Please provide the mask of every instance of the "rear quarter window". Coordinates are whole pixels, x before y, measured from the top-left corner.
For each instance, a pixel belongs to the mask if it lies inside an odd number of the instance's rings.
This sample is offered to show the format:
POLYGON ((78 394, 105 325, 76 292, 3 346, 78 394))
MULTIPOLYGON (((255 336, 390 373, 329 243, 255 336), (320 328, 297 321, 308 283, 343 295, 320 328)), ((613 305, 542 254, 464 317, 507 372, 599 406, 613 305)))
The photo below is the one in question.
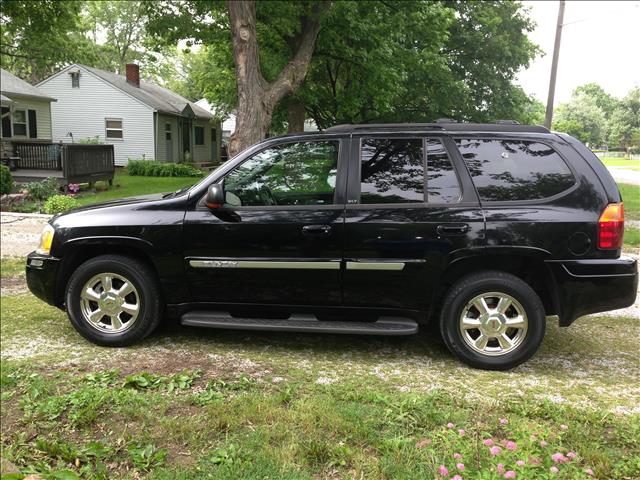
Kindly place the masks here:
POLYGON ((486 201, 515 201, 544 199, 561 193, 572 187, 576 182, 571 171, 565 162, 553 148, 543 143, 534 141, 467 138, 456 139, 456 143, 472 177, 481 200, 486 201))

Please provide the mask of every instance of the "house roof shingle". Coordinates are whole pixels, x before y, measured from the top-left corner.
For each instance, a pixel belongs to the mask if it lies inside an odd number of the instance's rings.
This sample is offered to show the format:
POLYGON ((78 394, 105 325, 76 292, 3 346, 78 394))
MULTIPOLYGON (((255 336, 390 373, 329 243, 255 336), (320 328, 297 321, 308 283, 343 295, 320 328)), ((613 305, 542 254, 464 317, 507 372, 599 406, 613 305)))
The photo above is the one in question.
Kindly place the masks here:
POLYGON ((140 81, 140 88, 128 83, 125 76, 99 69, 78 64, 77 66, 85 69, 96 76, 161 113, 183 116, 183 112, 186 106, 189 105, 196 117, 202 119, 210 120, 214 116, 209 112, 183 97, 167 89, 150 82, 140 81))
POLYGON ((49 96, 42 91, 23 80, 3 69, 0 69, 0 92, 6 97, 16 96, 36 98, 49 101, 55 101, 55 99, 49 96))

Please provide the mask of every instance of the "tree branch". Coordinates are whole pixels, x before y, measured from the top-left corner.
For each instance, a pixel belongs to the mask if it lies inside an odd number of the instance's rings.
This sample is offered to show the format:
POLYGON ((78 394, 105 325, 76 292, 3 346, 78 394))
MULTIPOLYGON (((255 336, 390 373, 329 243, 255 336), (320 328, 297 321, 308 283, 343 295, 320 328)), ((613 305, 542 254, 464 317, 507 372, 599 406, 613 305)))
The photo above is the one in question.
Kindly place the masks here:
POLYGON ((319 31, 321 16, 331 5, 331 1, 325 1, 313 5, 311 15, 301 19, 301 35, 298 48, 292 60, 285 66, 276 79, 270 86, 269 98, 270 104, 274 106, 284 97, 295 90, 303 81, 307 73, 319 31))

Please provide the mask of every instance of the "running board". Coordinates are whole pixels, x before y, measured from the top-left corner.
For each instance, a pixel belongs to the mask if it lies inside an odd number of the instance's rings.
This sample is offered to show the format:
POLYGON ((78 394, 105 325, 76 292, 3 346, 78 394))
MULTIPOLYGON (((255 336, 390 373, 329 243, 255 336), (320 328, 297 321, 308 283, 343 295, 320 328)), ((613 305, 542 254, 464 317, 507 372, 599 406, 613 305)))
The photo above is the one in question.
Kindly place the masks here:
POLYGON ((232 317, 228 312, 210 311, 194 311, 183 314, 180 321, 182 325, 200 327, 224 329, 271 331, 328 333, 341 334, 388 335, 411 335, 417 333, 418 325, 414 320, 398 317, 383 316, 374 322, 350 321, 320 321, 313 315, 294 315, 286 319, 269 319, 232 317))

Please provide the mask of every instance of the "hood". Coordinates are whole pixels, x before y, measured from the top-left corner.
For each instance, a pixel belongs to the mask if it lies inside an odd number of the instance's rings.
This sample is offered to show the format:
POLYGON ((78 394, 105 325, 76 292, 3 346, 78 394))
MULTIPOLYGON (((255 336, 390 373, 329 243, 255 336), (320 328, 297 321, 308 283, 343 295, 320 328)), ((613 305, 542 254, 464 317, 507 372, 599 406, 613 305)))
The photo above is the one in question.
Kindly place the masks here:
POLYGON ((185 201, 188 197, 187 195, 172 196, 165 193, 159 193, 113 200, 76 208, 55 216, 48 222, 57 229, 64 228, 100 227, 108 229, 125 225, 138 225, 156 221, 159 212, 174 212, 179 214, 180 218, 184 215, 185 201))
POLYGON ((86 211, 108 207, 130 205, 161 200, 171 192, 166 192, 162 193, 150 194, 144 195, 124 198, 105 201, 92 204, 76 208, 60 214, 63 215, 86 211))

